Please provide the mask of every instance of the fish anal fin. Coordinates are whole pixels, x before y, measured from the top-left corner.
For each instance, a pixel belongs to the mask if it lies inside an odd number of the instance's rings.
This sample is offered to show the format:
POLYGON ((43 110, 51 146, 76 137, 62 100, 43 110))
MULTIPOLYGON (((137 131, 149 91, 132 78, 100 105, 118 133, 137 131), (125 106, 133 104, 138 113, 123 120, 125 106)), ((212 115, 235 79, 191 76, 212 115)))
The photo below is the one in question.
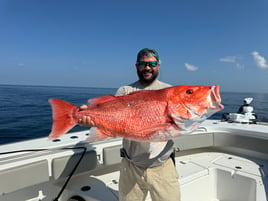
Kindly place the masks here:
POLYGON ((86 139, 86 142, 93 142, 100 141, 113 137, 114 137, 116 136, 103 130, 98 128, 95 128, 97 129, 93 132, 89 134, 91 135, 86 139))

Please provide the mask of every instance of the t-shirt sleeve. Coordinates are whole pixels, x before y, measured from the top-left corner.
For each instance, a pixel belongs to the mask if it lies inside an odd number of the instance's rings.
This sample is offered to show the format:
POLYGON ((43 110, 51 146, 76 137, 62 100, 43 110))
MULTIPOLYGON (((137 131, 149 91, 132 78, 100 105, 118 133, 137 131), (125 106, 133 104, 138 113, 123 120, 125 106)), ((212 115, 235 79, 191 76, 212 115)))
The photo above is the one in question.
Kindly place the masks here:
POLYGON ((124 86, 123 86, 119 88, 115 94, 115 96, 119 96, 126 95, 126 91, 124 86))

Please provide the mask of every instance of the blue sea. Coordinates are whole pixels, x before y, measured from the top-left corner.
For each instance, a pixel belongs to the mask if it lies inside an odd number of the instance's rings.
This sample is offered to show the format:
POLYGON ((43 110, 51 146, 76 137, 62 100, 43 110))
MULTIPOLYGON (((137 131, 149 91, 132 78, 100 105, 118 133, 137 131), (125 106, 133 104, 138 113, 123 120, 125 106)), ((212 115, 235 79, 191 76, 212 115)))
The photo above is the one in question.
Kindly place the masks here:
MULTIPOLYGON (((43 137, 47 137, 50 132, 52 123, 52 114, 50 105, 47 100, 50 98, 59 98, 79 106, 83 104, 87 104, 88 99, 97 97, 108 94, 114 94, 117 89, 113 88, 74 87, 64 87, 42 86, 3 85, 0 85, 0 144, 4 144, 43 137)), ((243 103, 243 99, 247 97, 254 97, 252 104, 254 107, 254 111, 258 116, 258 120, 268 122, 268 94, 256 93, 245 93, 221 92, 222 103, 225 107, 225 109, 213 115, 210 119, 221 119, 222 113, 236 112, 241 104, 243 103)), ((86 129, 82 127, 76 126, 70 132, 86 129)))

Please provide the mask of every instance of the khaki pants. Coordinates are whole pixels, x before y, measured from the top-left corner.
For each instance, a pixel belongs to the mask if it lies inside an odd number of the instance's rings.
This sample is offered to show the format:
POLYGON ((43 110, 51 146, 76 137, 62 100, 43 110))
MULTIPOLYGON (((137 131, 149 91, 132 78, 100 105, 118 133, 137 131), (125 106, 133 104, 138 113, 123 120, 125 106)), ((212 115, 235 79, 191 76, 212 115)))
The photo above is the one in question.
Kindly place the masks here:
POLYGON ((163 165, 156 167, 145 169, 136 166, 125 158, 123 158, 121 162, 120 174, 119 185, 119 201, 144 201, 149 191, 153 201, 180 201, 180 191, 178 179, 178 174, 172 160, 168 159, 163 165))

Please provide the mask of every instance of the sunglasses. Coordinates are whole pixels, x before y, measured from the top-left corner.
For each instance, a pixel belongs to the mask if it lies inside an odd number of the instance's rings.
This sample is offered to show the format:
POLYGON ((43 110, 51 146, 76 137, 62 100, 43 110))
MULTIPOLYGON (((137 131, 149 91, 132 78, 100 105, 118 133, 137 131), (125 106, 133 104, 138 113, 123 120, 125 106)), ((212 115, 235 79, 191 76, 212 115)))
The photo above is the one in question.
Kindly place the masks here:
POLYGON ((149 65, 149 67, 156 67, 158 64, 158 62, 156 61, 144 62, 146 61, 138 61, 137 64, 138 67, 140 68, 147 67, 145 66, 149 65))

